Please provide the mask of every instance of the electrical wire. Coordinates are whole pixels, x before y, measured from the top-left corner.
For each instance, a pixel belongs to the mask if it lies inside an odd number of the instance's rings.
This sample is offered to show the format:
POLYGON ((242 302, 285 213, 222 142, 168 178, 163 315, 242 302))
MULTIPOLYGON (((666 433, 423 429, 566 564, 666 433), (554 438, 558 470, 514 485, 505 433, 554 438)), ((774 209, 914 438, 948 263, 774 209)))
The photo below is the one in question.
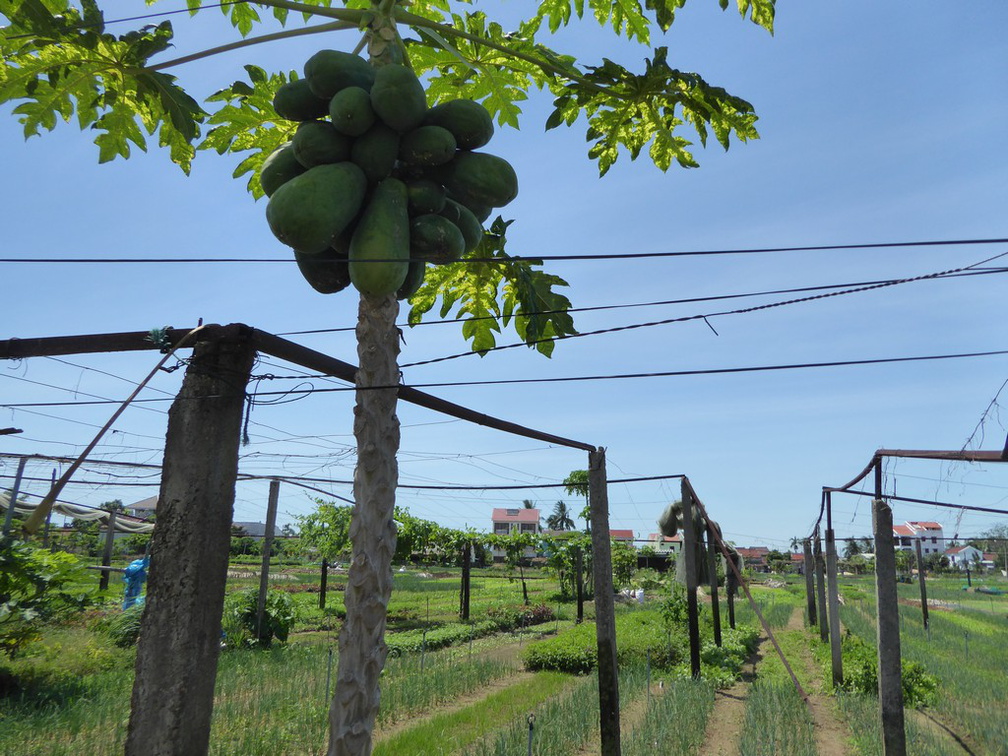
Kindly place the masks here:
POLYGON ((472 351, 456 353, 446 356, 400 365, 400 369, 428 365, 471 356, 477 354, 481 357, 490 352, 523 347, 531 347, 543 343, 554 343, 579 338, 684 322, 702 320, 713 330, 708 318, 732 315, 739 315, 837 297, 928 280, 939 280, 949 275, 963 272, 1005 256, 1008 252, 1004 252, 964 267, 900 279, 895 279, 881 283, 861 286, 743 308, 697 315, 679 317, 583 332, 558 335, 534 340, 494 346, 478 352, 472 351))
MULTIPOLYGON (((882 279, 876 280, 767 290, 751 292, 621 304, 574 307, 563 310, 548 310, 514 313, 512 318, 526 318, 565 313, 574 314, 615 310, 690 304, 777 295, 851 288, 871 287, 896 284, 906 279, 882 279)), ((396 325, 401 328, 412 328, 424 326, 450 324, 488 320, 498 321, 498 317, 491 315, 464 318, 452 318, 424 321, 414 324, 404 322, 396 325)), ((314 329, 284 332, 275 335, 282 336, 314 335, 333 333, 350 333, 356 331, 356 325, 337 328, 314 329)), ((1008 267, 999 267, 965 271, 944 275, 935 280, 941 280, 962 277, 1008 273, 1008 267)))
MULTIPOLYGON (((789 371, 794 370, 907 363, 931 361, 943 361, 1008 355, 1008 349, 976 352, 915 356, 815 362, 705 369, 590 375, 544 378, 497 379, 478 381, 450 381, 410 384, 398 384, 362 388, 351 386, 301 390, 304 394, 346 392, 364 390, 386 390, 404 388, 416 388, 472 387, 605 381, 612 380, 644 379, 789 371)), ((20 409, 30 407, 84 406, 117 403, 113 401, 90 400, 75 402, 46 402, 0 403, 0 408, 20 409)), ((263 396, 291 394, 287 391, 259 392, 263 396)), ((134 401, 158 402, 170 399, 151 398, 146 400, 139 399, 134 401)))
MULTIPOLYGON (((1003 244, 1008 242, 1008 236, 999 238, 861 243, 857 244, 807 245, 802 246, 716 249, 635 253, 572 254, 522 256, 509 256, 505 258, 467 258, 459 262, 466 263, 508 264, 516 262, 563 261, 591 261, 670 258, 697 256, 749 255, 775 253, 921 248, 929 247, 1003 244)), ((34 258, 22 257, 18 258, 0 258, 0 263, 79 264, 179 264, 202 263, 272 263, 295 264, 293 258, 204 257, 178 258, 34 258)))

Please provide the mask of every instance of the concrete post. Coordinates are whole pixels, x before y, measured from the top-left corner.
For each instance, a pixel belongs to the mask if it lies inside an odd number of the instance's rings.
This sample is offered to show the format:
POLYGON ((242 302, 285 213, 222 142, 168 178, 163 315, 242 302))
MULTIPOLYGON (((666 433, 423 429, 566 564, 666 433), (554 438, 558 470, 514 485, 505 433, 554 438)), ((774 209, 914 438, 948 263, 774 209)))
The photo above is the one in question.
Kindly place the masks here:
POLYGON ((682 478, 681 497, 683 520, 683 537, 679 558, 684 559, 684 571, 686 582, 687 614, 691 669, 691 674, 694 679, 699 679, 700 673, 699 611, 697 596, 697 566, 695 562, 697 536, 694 525, 692 491, 687 479, 682 478))
POLYGON ((839 686, 843 680, 843 670, 841 650, 841 639, 837 571, 837 554, 834 531, 829 527, 826 531, 826 559, 828 595, 829 636, 831 651, 832 678, 834 686, 839 686))
POLYGON ((621 756, 618 675, 614 610, 614 597, 605 459, 605 452, 601 448, 589 454, 589 494, 592 532, 593 566, 598 662, 601 756, 621 756))
POLYGON ((164 460, 146 604, 137 652, 136 671, 125 750, 126 756, 188 756, 207 753, 218 656, 243 406, 254 353, 243 333, 196 345, 179 394, 169 411, 164 460))
POLYGON ((813 553, 811 543, 811 539, 806 538, 803 542, 803 560, 806 589, 807 618, 810 627, 815 627, 817 624, 817 617, 814 582, 814 568, 813 553))
POLYGON ((707 554, 710 580, 709 585, 711 594, 711 604, 714 639, 717 647, 722 647, 722 633, 719 603, 718 582, 716 566, 718 554, 715 539, 715 532, 712 524, 708 523, 706 530, 707 546, 707 554))
POLYGON ((825 562, 822 550, 822 542, 817 529, 813 547, 816 576, 816 587, 820 635, 821 641, 826 642, 829 636, 828 617, 826 603, 825 574, 825 562))
POLYGON ((265 534, 262 546, 263 552, 260 575, 260 582, 257 606, 257 622, 256 626, 257 638, 261 644, 263 639, 262 626, 265 610, 269 579, 271 553, 275 527, 280 481, 274 478, 270 482, 265 534))
POLYGON ((10 533, 17 500, 19 493, 27 458, 22 456, 19 460, 14 480, 13 487, 10 493, 10 497, 5 515, 3 527, 3 536, 7 537, 10 533))
POLYGON ((904 711, 901 678, 901 660, 899 614, 892 510, 881 498, 881 464, 876 464, 876 497, 872 506, 875 547, 876 588, 878 616, 877 639, 879 696, 884 756, 905 756, 906 750, 904 711))

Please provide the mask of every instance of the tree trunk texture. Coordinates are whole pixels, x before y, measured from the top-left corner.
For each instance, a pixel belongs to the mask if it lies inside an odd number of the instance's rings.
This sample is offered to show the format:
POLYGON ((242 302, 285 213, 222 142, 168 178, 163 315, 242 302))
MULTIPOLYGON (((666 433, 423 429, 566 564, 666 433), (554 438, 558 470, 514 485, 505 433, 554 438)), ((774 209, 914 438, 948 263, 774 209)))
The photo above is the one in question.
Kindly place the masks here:
POLYGON ((180 391, 169 412, 162 477, 157 508, 157 526, 152 535, 150 576, 135 666, 136 671, 125 750, 126 756, 197 756, 208 751, 215 679, 221 640, 221 626, 243 406, 255 350, 241 337, 196 344, 180 391))
POLYGON ((357 330, 359 361, 354 427, 358 455, 354 478, 355 505, 350 526, 352 555, 345 595, 346 618, 339 639, 339 658, 335 694, 330 709, 330 742, 327 756, 358 756, 371 754, 371 738, 380 701, 379 678, 387 656, 384 634, 393 578, 391 564, 397 540, 393 517, 397 476, 397 454, 400 438, 396 406, 397 400, 399 336, 395 323, 399 305, 392 294, 383 299, 361 298, 357 330))

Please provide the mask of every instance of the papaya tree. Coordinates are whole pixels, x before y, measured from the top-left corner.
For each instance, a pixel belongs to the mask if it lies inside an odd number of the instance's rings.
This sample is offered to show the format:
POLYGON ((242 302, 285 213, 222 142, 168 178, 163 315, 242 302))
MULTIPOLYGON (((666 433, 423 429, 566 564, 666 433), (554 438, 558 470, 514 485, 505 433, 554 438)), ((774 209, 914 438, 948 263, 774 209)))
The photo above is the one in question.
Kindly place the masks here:
MULTIPOLYGON (((27 138, 71 120, 94 134, 100 163, 126 157, 155 138, 173 162, 187 173, 198 150, 240 154, 235 178, 248 176, 247 188, 256 199, 264 194, 263 166, 294 134, 296 123, 278 117, 274 99, 281 88, 301 78, 295 71, 267 71, 250 63, 247 79, 224 85, 204 105, 197 102, 171 70, 187 62, 186 75, 199 76, 198 61, 215 54, 293 36, 325 35, 325 46, 364 52, 374 68, 405 67, 425 81, 428 106, 459 98, 480 103, 499 126, 518 127, 522 103, 532 91, 548 92, 554 107, 545 127, 584 126, 589 155, 603 176, 623 153, 633 160, 644 152, 659 169, 697 166, 687 130, 705 146, 710 133, 726 149, 733 134, 740 141, 757 138, 753 105, 693 73, 672 67, 667 46, 652 46, 652 38, 668 31, 686 0, 549 0, 529 5, 528 16, 508 29, 473 3, 438 0, 300 0, 271 0, 216 4, 232 21, 236 37, 204 52, 169 59, 175 29, 168 19, 117 35, 107 30, 99 0, 0 0, 1 30, 0 103, 11 103, 27 138), (573 24, 593 22, 648 50, 641 70, 635 71, 609 59, 586 63, 545 44, 555 32, 573 24), (305 25, 285 28, 296 17, 305 25)), ((350 530, 353 553, 346 597, 347 619, 341 636, 337 690, 331 711, 330 754, 369 753, 385 651, 383 639, 396 535, 394 516, 399 430, 396 415, 399 338, 397 297, 382 287, 361 288, 357 329, 359 360, 354 427, 358 452, 354 486, 355 508, 350 530)), ((511 327, 532 348, 549 357, 557 339, 575 333, 562 278, 544 272, 535 260, 512 257, 505 249, 509 221, 498 214, 464 259, 430 268, 410 297, 409 324, 417 323, 438 304, 443 317, 454 311, 473 350, 482 354, 493 347, 502 327, 511 327)), ((733 0, 741 17, 772 32, 775 0, 733 0)), ((191 15, 206 11, 203 0, 186 0, 191 15)), ((711 0, 726 10, 730 0, 711 0)), ((380 218, 369 225, 385 228, 380 218)))

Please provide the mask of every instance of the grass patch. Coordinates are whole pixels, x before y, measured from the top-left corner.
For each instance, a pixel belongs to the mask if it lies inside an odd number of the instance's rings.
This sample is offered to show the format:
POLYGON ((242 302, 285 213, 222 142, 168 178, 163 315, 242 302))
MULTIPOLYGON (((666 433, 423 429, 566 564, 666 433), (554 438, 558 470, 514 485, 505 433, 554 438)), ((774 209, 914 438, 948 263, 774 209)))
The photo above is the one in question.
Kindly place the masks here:
POLYGON ((496 691, 477 703, 455 712, 434 715, 416 726, 376 743, 374 750, 375 756, 423 756, 456 752, 474 744, 494 722, 499 725, 515 720, 523 720, 528 711, 544 701, 559 694, 567 687, 579 684, 584 687, 585 682, 561 673, 544 672, 501 690, 496 691))
POLYGON ((816 756, 817 752, 815 743, 813 722, 809 710, 793 685, 790 681, 756 680, 747 699, 740 748, 741 754, 759 754, 763 756, 816 756))
POLYGON ((661 695, 654 698, 643 720, 630 730, 622 733, 622 752, 624 756, 653 756, 660 753, 669 756, 690 756, 701 752, 708 718, 714 706, 714 687, 710 682, 679 679, 672 681, 661 695))

